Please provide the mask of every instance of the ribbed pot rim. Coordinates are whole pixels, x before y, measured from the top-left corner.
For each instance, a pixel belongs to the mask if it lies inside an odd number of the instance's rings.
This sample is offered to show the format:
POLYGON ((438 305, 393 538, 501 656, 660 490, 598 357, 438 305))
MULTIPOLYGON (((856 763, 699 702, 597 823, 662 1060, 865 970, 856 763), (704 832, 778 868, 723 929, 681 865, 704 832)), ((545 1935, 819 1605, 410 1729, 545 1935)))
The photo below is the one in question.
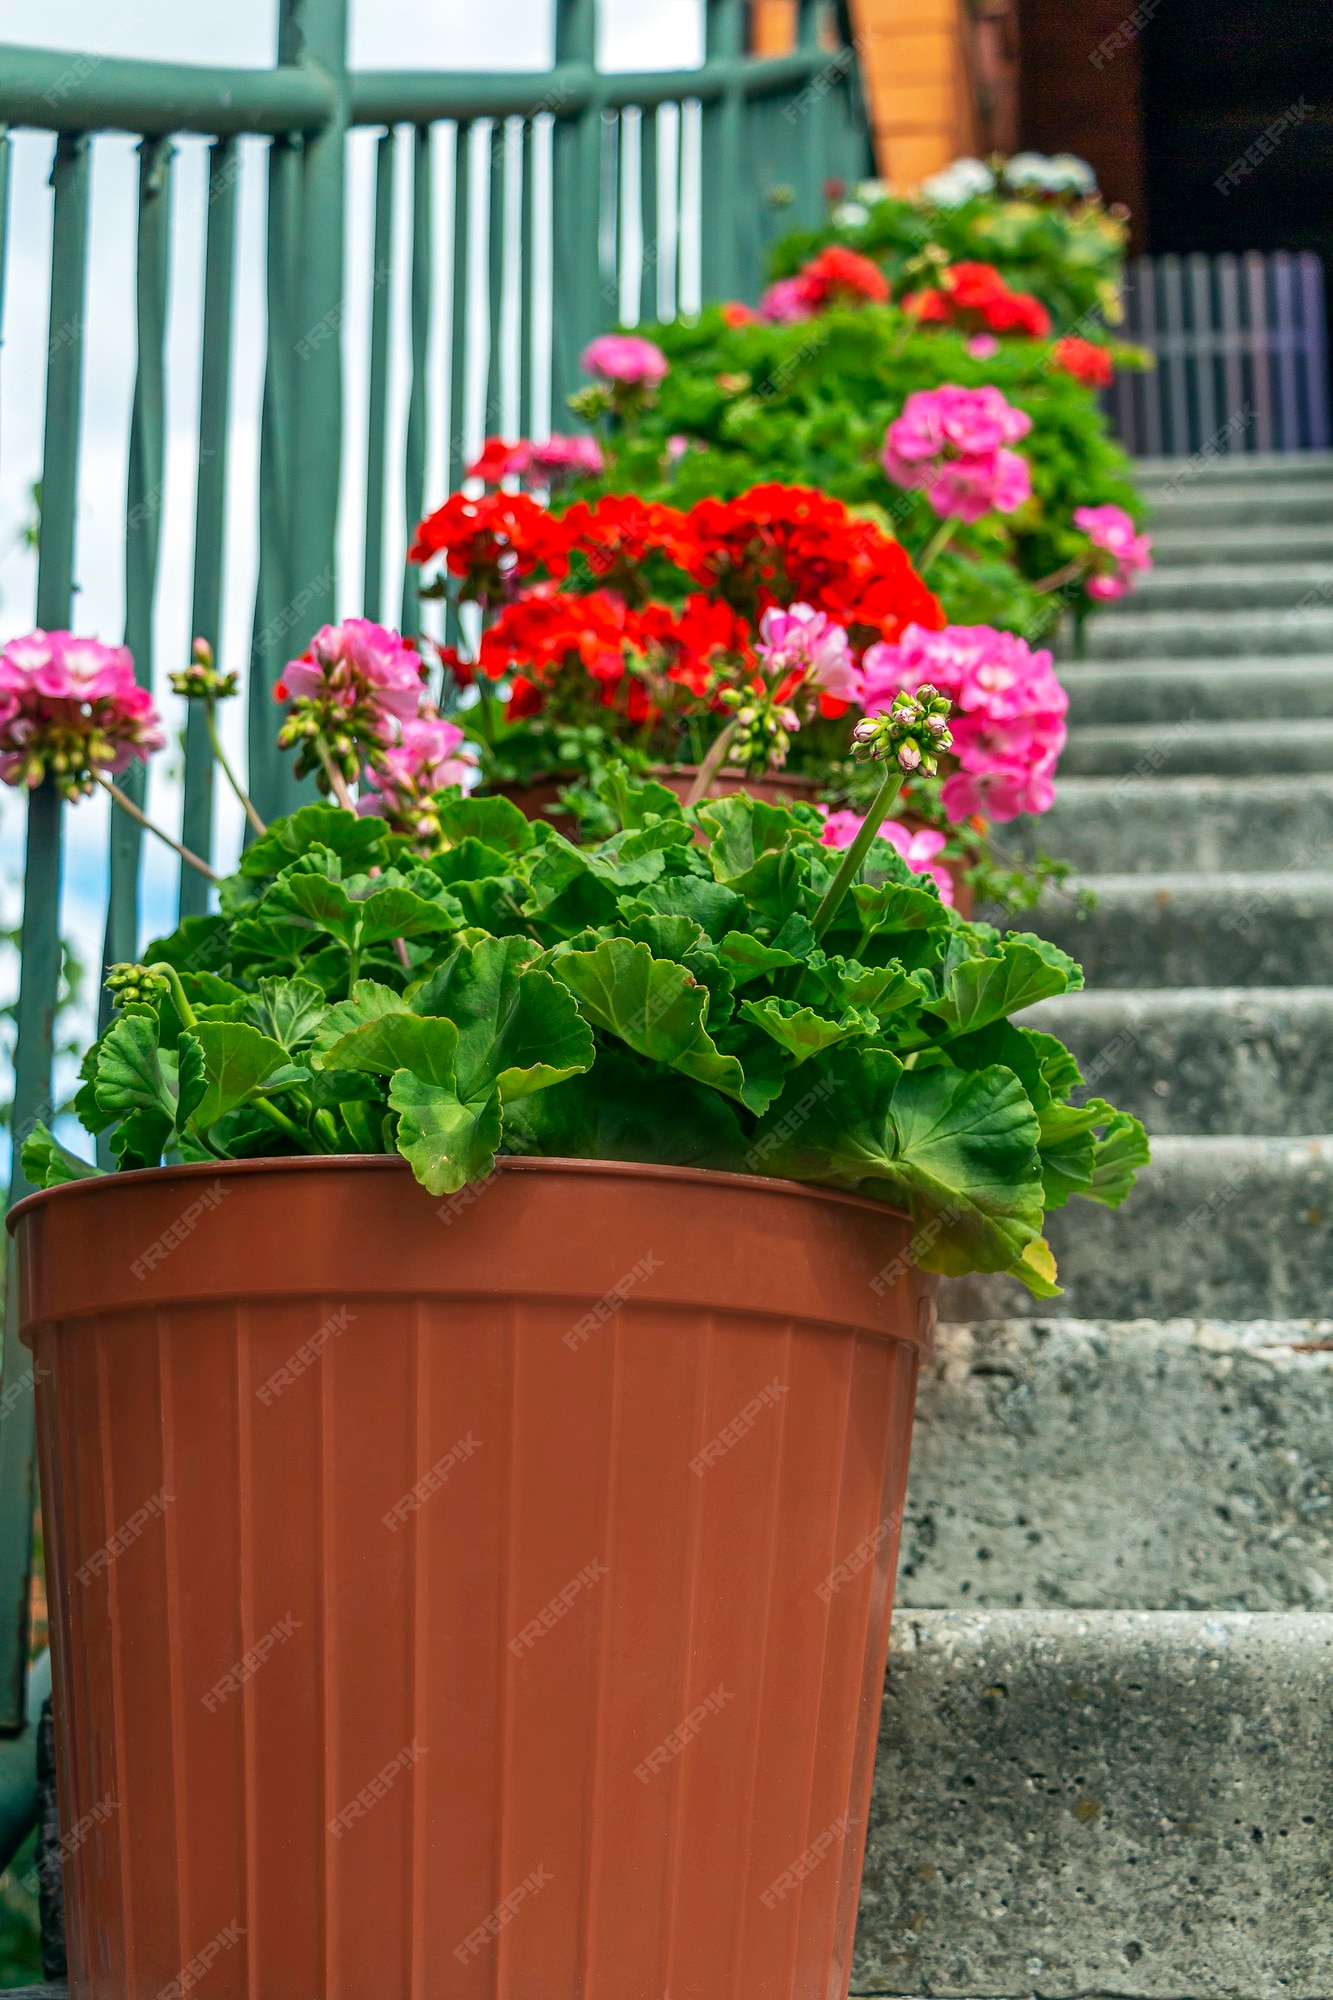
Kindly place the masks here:
MULTIPOLYGON (((524 1157, 497 1155, 496 1171, 666 1181, 706 1188, 740 1190, 846 1207, 901 1221, 911 1221, 906 1211, 875 1199, 847 1191, 819 1187, 782 1178, 654 1163, 559 1157, 524 1157)), ((5 1224, 12 1235, 19 1220, 41 1206, 143 1184, 162 1185, 196 1179, 299 1172, 374 1171, 410 1174, 409 1164, 396 1154, 317 1155, 313 1154, 226 1161, 219 1160, 114 1172, 30 1193, 8 1211, 5 1224)))

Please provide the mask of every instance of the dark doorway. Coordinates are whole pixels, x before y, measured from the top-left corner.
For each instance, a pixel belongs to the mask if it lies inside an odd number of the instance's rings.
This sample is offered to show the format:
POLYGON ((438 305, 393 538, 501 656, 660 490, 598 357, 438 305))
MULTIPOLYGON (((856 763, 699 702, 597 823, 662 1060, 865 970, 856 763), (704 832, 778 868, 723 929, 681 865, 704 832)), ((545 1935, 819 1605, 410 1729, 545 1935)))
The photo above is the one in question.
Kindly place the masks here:
POLYGON ((1315 249, 1333 265, 1333 7, 1328 0, 1161 0, 1143 29, 1142 50, 1147 236, 1152 252, 1290 249, 1315 249))

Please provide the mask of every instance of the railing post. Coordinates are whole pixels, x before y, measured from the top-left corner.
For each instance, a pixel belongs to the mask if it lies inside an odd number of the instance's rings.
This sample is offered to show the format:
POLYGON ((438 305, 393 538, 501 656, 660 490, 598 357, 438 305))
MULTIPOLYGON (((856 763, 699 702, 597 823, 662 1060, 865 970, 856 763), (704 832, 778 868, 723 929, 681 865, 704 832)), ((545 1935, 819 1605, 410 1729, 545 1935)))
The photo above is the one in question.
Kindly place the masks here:
MULTIPOLYGON (((744 184, 744 122, 747 106, 738 84, 728 84, 719 98, 704 103, 702 114, 701 284, 704 304, 755 290, 758 260, 745 257, 742 240, 741 197, 744 184)), ((705 59, 727 59, 738 63, 746 48, 746 11, 743 0, 706 0, 705 59)))
MULTIPOLYGON (((46 630, 68 626, 73 599, 76 506, 82 407, 89 177, 87 141, 81 134, 59 139, 52 174, 54 206, 37 603, 37 623, 46 630)), ((62 807, 57 793, 48 783, 29 796, 12 1136, 11 1203, 30 1191, 19 1157, 22 1141, 36 1122, 53 1116, 52 1063, 61 962, 62 807)), ((14 1258, 7 1260, 3 1387, 0 1394, 0 1733, 24 1727, 35 1456, 34 1396, 31 1364, 17 1338, 14 1258)))
MULTIPOLYGON (((125 643, 133 654, 138 681, 150 689, 153 682, 153 631, 164 497, 165 457, 165 345, 170 234, 172 144, 155 136, 140 141, 136 265, 136 360, 128 464, 125 545, 125 643)), ((141 829, 126 813, 111 811, 109 893, 102 968, 137 958, 141 829)), ((120 783, 134 803, 142 806, 147 788, 147 767, 138 763, 126 771, 120 783)), ((108 1026, 113 1006, 104 985, 99 998, 99 1030, 108 1026)), ((113 1164, 109 1147, 99 1146, 103 1166, 113 1164)))
POLYGON ((564 117, 557 110, 552 137, 554 326, 553 343, 552 426, 558 430, 566 426, 566 398, 582 382, 578 356, 603 325, 599 249, 602 108, 595 77, 595 0, 556 0, 555 60, 558 68, 581 71, 591 91, 586 105, 564 117))
POLYGON ((297 161, 293 141, 275 140, 270 155, 268 276, 269 334, 261 460, 261 568, 249 686, 251 790, 265 818, 292 808, 306 791, 294 778, 292 763, 273 748, 276 725, 271 693, 287 658, 302 650, 317 627, 337 617, 336 540, 341 467, 344 240, 344 149, 350 104, 346 61, 347 0, 280 0, 278 62, 314 69, 331 88, 333 111, 321 129, 305 135, 297 161))
MULTIPOLYGON (((192 635, 205 638, 216 654, 219 647, 227 485, 235 245, 236 191, 239 155, 234 137, 215 140, 209 156, 200 397, 192 601, 192 635)), ((203 703, 190 702, 187 713, 181 838, 187 847, 208 859, 212 853, 213 764, 203 703)), ((178 906, 182 917, 204 915, 208 904, 208 882, 196 870, 181 863, 178 906)))
MULTIPOLYGON (((793 119, 799 130, 796 219, 802 227, 816 227, 824 220, 825 206, 823 190, 829 167, 827 139, 827 92, 829 80, 826 74, 814 73, 792 104, 786 107, 786 115, 793 119)), ((798 0, 798 47, 804 52, 817 53, 822 47, 821 31, 825 15, 822 0, 798 0)))

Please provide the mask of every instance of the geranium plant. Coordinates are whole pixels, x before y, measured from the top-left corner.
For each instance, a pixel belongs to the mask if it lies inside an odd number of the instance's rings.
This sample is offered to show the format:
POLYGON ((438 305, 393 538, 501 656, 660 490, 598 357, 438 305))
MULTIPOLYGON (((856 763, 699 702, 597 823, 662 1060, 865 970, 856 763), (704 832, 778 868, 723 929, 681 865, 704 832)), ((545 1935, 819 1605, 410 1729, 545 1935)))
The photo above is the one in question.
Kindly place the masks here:
MULTIPOLYGON (((622 767, 602 780, 617 832, 583 849, 501 800, 438 794, 428 842, 330 802, 303 807, 251 844, 215 915, 191 919, 110 980, 117 1012, 84 1061, 77 1111, 89 1133, 106 1132, 120 1168, 274 1155, 399 1152, 425 1187, 442 1197, 490 1174, 500 1153, 669 1162, 771 1175, 858 1192, 913 1212, 920 1263, 936 1271, 1009 1271, 1042 1297, 1056 1288, 1042 1217, 1075 1194, 1118 1204, 1147 1155, 1141 1127, 1097 1098, 1077 1106, 1078 1066, 1057 1040, 1011 1021, 1024 1006, 1080 984, 1078 966, 1050 943, 963 922, 867 823, 841 855, 824 844, 819 814, 728 797, 689 812, 662 786, 632 783, 622 767)), ((876 822, 905 770, 926 767, 949 742, 948 700, 925 686, 858 727, 858 747, 878 771, 876 822)), ((97 1171, 40 1129, 24 1147, 28 1177, 47 1186, 97 1171)))

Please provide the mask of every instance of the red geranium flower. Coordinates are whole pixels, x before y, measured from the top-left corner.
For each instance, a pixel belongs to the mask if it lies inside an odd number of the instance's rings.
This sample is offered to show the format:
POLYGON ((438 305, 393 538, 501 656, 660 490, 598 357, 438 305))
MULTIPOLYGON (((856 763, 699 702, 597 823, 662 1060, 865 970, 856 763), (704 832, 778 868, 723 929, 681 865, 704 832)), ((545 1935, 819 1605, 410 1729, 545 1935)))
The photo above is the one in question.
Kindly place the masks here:
POLYGON ((635 636, 623 599, 602 589, 580 596, 539 585, 519 600, 506 606, 482 637, 479 658, 480 670, 495 680, 516 667, 538 683, 571 661, 578 661, 595 680, 616 681, 623 677, 625 645, 635 636))
POLYGON ((1068 335, 1056 340, 1052 350, 1053 366, 1089 387, 1098 390, 1110 387, 1114 372, 1111 356, 1105 348, 1074 335, 1068 335))
POLYGON ((945 268, 938 287, 924 289, 903 299, 904 307, 924 323, 949 324, 998 333, 1018 333, 1042 339, 1050 332, 1050 317, 1044 305, 1034 295, 1013 290, 993 265, 964 261, 945 268))
POLYGON ((472 499, 458 492, 418 525, 409 553, 409 561, 421 566, 443 553, 449 572, 464 579, 463 596, 500 598, 513 583, 544 569, 550 577, 562 577, 568 570, 568 539, 563 523, 527 495, 498 492, 472 499))
POLYGON ((674 507, 646 501, 633 494, 608 494, 592 503, 576 501, 561 518, 570 549, 583 554, 596 577, 634 591, 641 581, 636 574, 647 558, 657 553, 680 568, 688 568, 696 552, 687 517, 674 507))
POLYGON ((829 304, 860 300, 883 304, 890 297, 890 286, 882 270, 869 258, 844 246, 830 245, 804 266, 799 275, 808 304, 816 310, 829 304))

